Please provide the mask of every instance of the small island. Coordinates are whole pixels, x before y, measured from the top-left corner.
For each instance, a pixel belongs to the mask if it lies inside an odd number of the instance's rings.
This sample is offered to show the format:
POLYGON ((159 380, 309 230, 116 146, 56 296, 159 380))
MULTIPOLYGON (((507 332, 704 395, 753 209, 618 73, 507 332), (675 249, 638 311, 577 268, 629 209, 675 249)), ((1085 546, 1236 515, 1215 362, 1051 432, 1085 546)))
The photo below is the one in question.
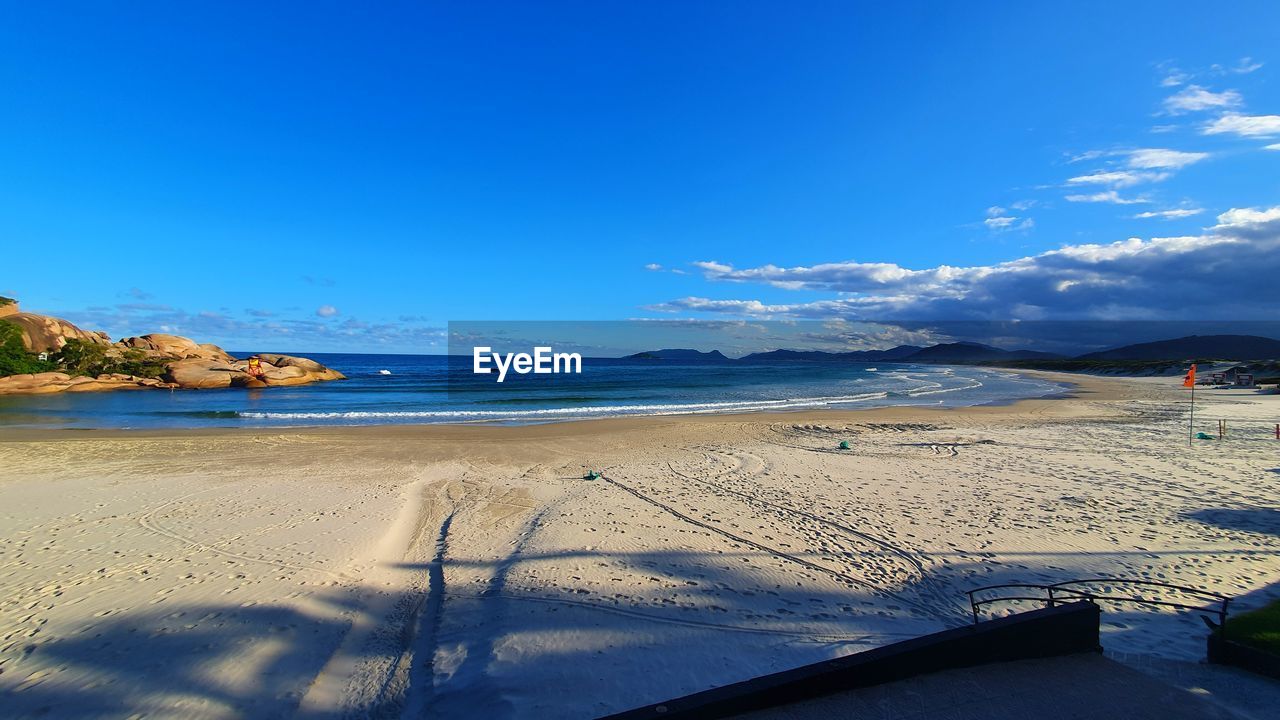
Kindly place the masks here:
POLYGON ((127 389, 201 389, 234 387, 255 388, 302 385, 314 382, 346 379, 343 374, 307 358, 271 353, 258 353, 252 367, 249 359, 237 359, 218 346, 175 335, 159 333, 124 338, 114 342, 104 332, 84 330, 60 318, 21 311, 16 300, 0 296, 0 394, 41 394, 67 392, 90 392, 127 389))

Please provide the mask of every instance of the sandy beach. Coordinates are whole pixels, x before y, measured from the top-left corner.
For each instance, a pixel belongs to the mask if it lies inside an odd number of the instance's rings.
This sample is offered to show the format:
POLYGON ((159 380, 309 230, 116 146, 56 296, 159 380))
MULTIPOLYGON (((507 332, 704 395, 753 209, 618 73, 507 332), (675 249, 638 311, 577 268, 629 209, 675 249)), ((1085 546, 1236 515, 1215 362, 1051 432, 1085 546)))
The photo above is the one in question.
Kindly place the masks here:
MULTIPOLYGON (((635 418, 514 427, 417 426, 246 431, 5 431, 0 438, 0 691, 6 716, 180 717, 381 716, 387 717, 588 718, 969 622, 965 589, 985 584, 1109 575, 1185 584, 1240 597, 1240 610, 1274 596, 1280 575, 1280 396, 1213 390, 1197 393, 1197 429, 1216 433, 1217 419, 1228 419, 1228 438, 1187 444, 1187 395, 1175 379, 1072 378, 1069 396, 994 407, 635 418)), ((1109 650, 1194 660, 1202 654, 1204 629, 1198 616, 1131 607, 1106 608, 1103 641, 1109 650)))

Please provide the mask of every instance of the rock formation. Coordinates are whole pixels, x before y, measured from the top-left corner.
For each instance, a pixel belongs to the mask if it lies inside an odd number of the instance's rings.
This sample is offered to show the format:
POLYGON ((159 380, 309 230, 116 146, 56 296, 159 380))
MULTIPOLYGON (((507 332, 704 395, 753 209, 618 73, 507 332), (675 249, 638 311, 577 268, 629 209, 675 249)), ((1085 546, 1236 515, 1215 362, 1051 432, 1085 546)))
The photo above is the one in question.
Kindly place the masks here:
POLYGON ((0 395, 9 394, 43 394, 63 392, 88 392, 123 389, 140 389, 145 388, 178 387, 153 378, 144 378, 112 373, 97 377, 73 376, 58 372, 32 373, 0 377, 0 395))
POLYGON ((281 369, 288 368, 296 368, 304 371, 307 376, 319 380, 331 380, 346 379, 342 374, 310 359, 286 355, 274 354, 259 354, 261 361, 281 369))
POLYGON ((22 330, 24 346, 31 352, 58 352, 73 338, 106 347, 108 355, 142 352, 144 358, 165 363, 165 372, 161 378, 146 378, 116 373, 103 374, 95 378, 51 372, 0 377, 0 394, 28 394, 99 391, 132 388, 191 388, 202 389, 236 387, 253 388, 300 385, 314 382, 346 379, 344 375, 310 359, 276 354, 260 354, 262 376, 257 377, 247 373, 248 361, 235 358, 216 345, 198 343, 186 337, 158 333, 126 338, 114 344, 104 333, 85 331, 64 320, 47 316, 21 312, 16 303, 0 304, 0 321, 13 323, 22 330))
POLYGON ((136 337, 125 338, 116 344, 130 348, 143 350, 149 357, 172 358, 197 358, 218 359, 230 362, 235 359, 218 346, 211 344, 199 344, 189 338, 168 334, 155 333, 136 337))
MULTIPOLYGON (((67 340, 78 339, 98 345, 109 346, 112 341, 103 333, 86 331, 63 319, 19 311, 6 315, 2 319, 19 327, 23 332, 24 345, 30 352, 56 352, 66 345, 67 340)), ((16 308, 16 305, 5 306, 16 308)))

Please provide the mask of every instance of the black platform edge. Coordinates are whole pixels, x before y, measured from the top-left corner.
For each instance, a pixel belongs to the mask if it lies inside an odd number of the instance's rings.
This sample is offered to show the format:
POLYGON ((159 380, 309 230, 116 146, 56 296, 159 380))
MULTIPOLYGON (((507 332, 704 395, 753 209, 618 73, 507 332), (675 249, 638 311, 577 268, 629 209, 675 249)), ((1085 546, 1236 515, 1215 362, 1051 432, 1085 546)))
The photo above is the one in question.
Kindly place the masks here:
POLYGON ((640 720, 652 718, 721 718, 857 688, 867 687, 934 672, 998 662, 1100 651, 1099 634, 1100 609, 1093 602, 1083 601, 1018 614, 910 639, 843 657, 788 670, 603 717, 599 720, 640 720))
POLYGON ((1280 680, 1280 656, 1233 641, 1221 638, 1216 632, 1208 636, 1208 659, 1210 663, 1229 665, 1275 679, 1280 680))

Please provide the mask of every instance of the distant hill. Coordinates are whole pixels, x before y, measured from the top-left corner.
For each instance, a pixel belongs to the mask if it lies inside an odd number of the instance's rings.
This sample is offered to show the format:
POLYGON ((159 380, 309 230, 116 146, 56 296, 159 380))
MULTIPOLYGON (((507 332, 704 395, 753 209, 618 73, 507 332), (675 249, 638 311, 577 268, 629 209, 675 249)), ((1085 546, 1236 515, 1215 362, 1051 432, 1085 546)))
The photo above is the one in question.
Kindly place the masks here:
POLYGON ((668 349, 649 351, 629 355, 625 359, 685 362, 746 362, 751 363, 818 362, 830 363, 853 362, 979 363, 1001 361, 1055 359, 1063 356, 1048 353, 1026 350, 1006 350, 974 342, 959 342, 924 347, 904 345, 885 350, 838 352, 792 350, 783 349, 749 354, 736 361, 717 351, 703 352, 691 349, 668 349))
POLYGON ((885 350, 875 350, 842 352, 779 350, 749 354, 741 359, 747 362, 851 362, 892 361, 905 358, 923 350, 917 346, 904 345, 885 350))
POLYGON ((1175 339, 1130 345, 1112 349, 1080 355, 1078 360, 1127 360, 1166 361, 1196 359, 1243 360, 1259 360, 1280 359, 1280 340, 1258 336, 1242 335, 1221 335, 1199 336, 1194 335, 1175 339))
POLYGON ((1025 350, 1005 350, 983 344, 970 342, 951 343, 935 345, 921 350, 904 358, 905 362, 934 363, 977 363, 997 361, 1046 359, 1055 359, 1063 356, 1044 352, 1025 350))
POLYGON ((733 361, 718 350, 703 352, 693 349, 661 349, 663 350, 647 351, 626 356, 625 359, 639 360, 668 361, 688 363, 720 363, 733 361))
MULTIPOLYGON (((783 349, 749 354, 739 361, 751 363, 814 362, 890 362, 1003 365, 1016 363, 1020 367, 1041 367, 1048 369, 1103 371, 1114 368, 1109 363, 1141 363, 1132 368, 1115 365, 1114 369, 1147 372, 1157 371, 1151 363, 1166 363, 1195 359, 1251 361, 1280 359, 1280 340, 1251 335, 1213 335, 1187 337, 1132 345, 1086 354, 1071 358, 1051 353, 1021 349, 1007 350, 975 342, 960 342, 921 347, 905 345, 886 350, 838 352, 790 350, 783 349)), ((665 349, 629 355, 626 359, 692 363, 736 363, 718 350, 703 352, 691 349, 665 349)))

